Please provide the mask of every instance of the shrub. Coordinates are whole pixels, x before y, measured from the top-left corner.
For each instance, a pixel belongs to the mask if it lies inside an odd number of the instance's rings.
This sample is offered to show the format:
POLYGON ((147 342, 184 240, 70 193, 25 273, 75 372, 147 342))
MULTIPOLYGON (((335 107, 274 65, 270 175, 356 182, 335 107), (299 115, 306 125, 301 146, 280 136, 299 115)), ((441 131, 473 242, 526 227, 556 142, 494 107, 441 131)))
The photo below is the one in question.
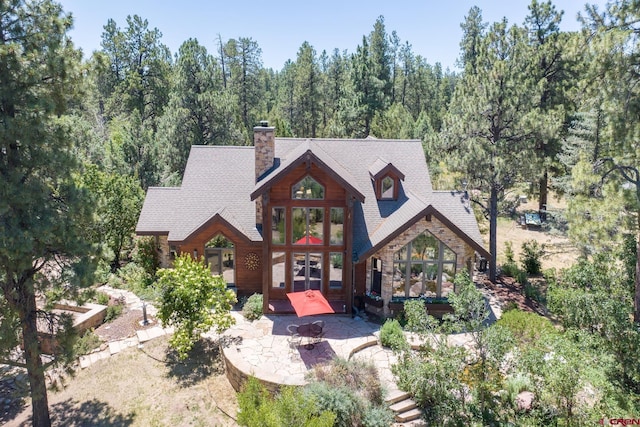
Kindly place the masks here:
POLYGON ((305 392, 313 398, 317 403, 318 407, 334 413, 336 417, 334 426, 350 427, 356 425, 360 425, 360 419, 366 404, 356 394, 345 387, 336 387, 323 382, 314 382, 305 387, 305 392))
POLYGON ((134 261, 143 269, 146 274, 144 278, 145 286, 149 286, 156 281, 156 273, 160 266, 160 260, 154 237, 141 237, 136 240, 136 247, 133 256, 134 261))
POLYGON ((103 292, 96 292, 95 296, 95 300, 97 304, 104 305, 108 305, 110 299, 109 295, 103 292))
POLYGON ((541 273, 541 259, 544 253, 545 244, 541 245, 535 240, 530 240, 523 243, 522 246, 521 262, 524 270, 531 275, 537 275, 541 273))
POLYGON ((134 293, 138 296, 148 301, 155 301, 159 300, 160 292, 155 286, 149 286, 148 277, 143 267, 134 262, 130 262, 118 270, 116 274, 111 274, 109 277, 108 283, 111 287, 128 290, 134 293))
POLYGON ((358 360, 348 360, 341 358, 335 358, 327 365, 317 365, 314 374, 316 380, 323 382, 336 387, 346 387, 362 396, 365 400, 380 406, 383 402, 383 391, 377 370, 373 364, 358 360))
POLYGON ((503 275, 511 277, 516 278, 516 280, 521 271, 515 262, 507 262, 501 266, 501 270, 503 275))
POLYGON ((86 331, 84 335, 76 340, 74 347, 74 353, 79 356, 88 354, 97 348, 99 348, 102 343, 101 339, 93 332, 93 329, 89 329, 91 330, 86 331))
POLYGON ((403 329, 398 321, 394 319, 390 319, 383 324, 380 330, 380 339, 382 346, 390 348, 393 350, 403 350, 409 348, 409 345, 404 335, 403 329))
POLYGON ((329 427, 334 425, 336 416, 332 412, 320 409, 314 396, 299 388, 289 387, 283 387, 277 396, 270 395, 266 387, 253 377, 249 377, 238 396, 239 411, 237 420, 240 425, 252 427, 275 426, 293 426, 304 425, 322 427, 329 427))
POLYGON ((261 317, 263 313, 263 298, 262 294, 255 293, 248 298, 245 302, 242 309, 242 313, 244 317, 248 320, 253 320, 257 319, 261 317))
POLYGON ((497 321, 496 325, 508 329, 516 340, 522 344, 532 344, 537 342, 543 336, 556 333, 555 329, 551 322, 546 318, 534 313, 525 312, 520 310, 510 310, 503 313, 501 318, 497 321))
POLYGON ((392 425, 395 421, 393 412, 389 409, 385 407, 381 406, 371 406, 366 409, 362 415, 362 423, 363 427, 386 427, 392 425))
POLYGON ((512 246, 512 242, 508 241, 506 242, 505 243, 505 254, 506 260, 505 264, 515 264, 514 254, 512 246))
POLYGON ((110 322, 114 320, 122 314, 124 307, 122 304, 116 303, 117 304, 109 305, 107 308, 104 322, 110 322))
POLYGON ((232 291, 228 290, 223 278, 219 276, 212 276, 209 268, 204 263, 204 257, 197 261, 188 254, 184 254, 176 258, 173 269, 162 269, 158 271, 158 285, 162 291, 162 296, 157 318, 164 324, 174 326, 174 332, 169 341, 170 346, 177 351, 180 359, 186 358, 193 345, 200 340, 200 334, 213 328, 216 332, 220 333, 235 323, 235 319, 231 316, 230 311, 236 300, 236 296, 232 291))

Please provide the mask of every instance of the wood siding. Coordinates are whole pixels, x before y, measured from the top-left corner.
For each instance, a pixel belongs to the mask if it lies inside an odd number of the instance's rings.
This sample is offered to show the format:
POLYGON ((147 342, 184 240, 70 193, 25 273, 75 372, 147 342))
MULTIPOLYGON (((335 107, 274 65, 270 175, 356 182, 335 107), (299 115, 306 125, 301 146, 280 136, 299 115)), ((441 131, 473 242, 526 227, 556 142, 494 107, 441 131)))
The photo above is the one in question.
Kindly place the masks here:
POLYGON ((217 235, 221 234, 234 244, 235 282, 237 290, 239 296, 249 296, 255 293, 262 293, 262 266, 263 262, 262 251, 262 242, 252 242, 243 235, 239 233, 225 221, 217 217, 207 223, 202 227, 188 239, 178 245, 178 251, 182 253, 186 252, 193 256, 196 250, 199 258, 205 254, 205 244, 217 235), (259 264, 257 269, 253 270, 247 269, 245 263, 246 256, 250 253, 255 253, 259 258, 259 264))

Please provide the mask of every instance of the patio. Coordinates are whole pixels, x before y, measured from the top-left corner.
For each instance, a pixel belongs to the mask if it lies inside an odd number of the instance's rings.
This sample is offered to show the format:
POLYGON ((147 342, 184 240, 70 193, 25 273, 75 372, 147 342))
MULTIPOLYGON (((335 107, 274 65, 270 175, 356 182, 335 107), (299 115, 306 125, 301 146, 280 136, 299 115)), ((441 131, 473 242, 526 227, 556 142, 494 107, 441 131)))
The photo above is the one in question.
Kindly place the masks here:
POLYGON ((382 380, 391 391, 396 388, 389 370, 389 365, 395 361, 391 352, 378 346, 377 337, 380 326, 360 319, 341 315, 324 315, 300 317, 293 315, 268 315, 252 322, 245 320, 239 312, 232 312, 237 323, 222 335, 230 337, 228 343, 223 350, 228 379, 237 391, 248 375, 257 378, 271 389, 276 389, 281 385, 303 385, 307 383, 304 376, 316 365, 324 363, 336 357, 348 359, 356 353, 361 352, 359 356, 374 359, 382 380), (290 335, 286 327, 293 324, 298 325, 315 322, 319 320, 325 321, 323 340, 314 345, 312 349, 307 349, 304 342, 297 346, 290 346, 290 335), (381 351, 383 355, 367 357, 381 351), (368 347, 377 346, 379 351, 368 347))

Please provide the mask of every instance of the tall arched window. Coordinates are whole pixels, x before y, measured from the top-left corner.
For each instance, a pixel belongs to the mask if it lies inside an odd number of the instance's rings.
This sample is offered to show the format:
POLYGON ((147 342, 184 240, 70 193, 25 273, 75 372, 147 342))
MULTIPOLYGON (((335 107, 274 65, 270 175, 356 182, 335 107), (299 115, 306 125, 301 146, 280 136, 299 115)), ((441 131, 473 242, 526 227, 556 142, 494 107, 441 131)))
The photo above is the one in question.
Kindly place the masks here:
POLYGON ((424 296, 435 297, 446 297, 453 289, 453 282, 456 266, 456 254, 442 242, 429 232, 425 231, 419 235, 412 241, 403 247, 394 254, 393 273, 393 296, 412 297, 424 296))
POLYGON ((205 246, 205 257, 212 274, 222 276, 228 286, 235 286, 235 255, 234 244, 220 233, 211 239, 205 246))

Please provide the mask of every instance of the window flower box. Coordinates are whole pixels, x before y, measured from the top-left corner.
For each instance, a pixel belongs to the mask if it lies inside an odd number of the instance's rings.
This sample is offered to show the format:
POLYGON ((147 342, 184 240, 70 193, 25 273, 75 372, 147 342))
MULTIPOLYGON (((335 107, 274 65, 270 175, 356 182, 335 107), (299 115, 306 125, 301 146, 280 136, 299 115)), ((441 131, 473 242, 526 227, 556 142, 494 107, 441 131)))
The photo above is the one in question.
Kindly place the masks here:
POLYGON ((388 304, 390 310, 391 310, 395 316, 404 310, 404 302, 408 300, 418 299, 424 301, 425 309, 428 314, 441 319, 445 314, 454 313, 453 307, 452 307, 447 298, 423 297, 414 298, 394 297, 388 304))
POLYGON ((383 306, 384 302, 380 296, 375 294, 376 293, 367 293, 364 298, 365 304, 375 307, 380 308, 384 307, 383 306))

